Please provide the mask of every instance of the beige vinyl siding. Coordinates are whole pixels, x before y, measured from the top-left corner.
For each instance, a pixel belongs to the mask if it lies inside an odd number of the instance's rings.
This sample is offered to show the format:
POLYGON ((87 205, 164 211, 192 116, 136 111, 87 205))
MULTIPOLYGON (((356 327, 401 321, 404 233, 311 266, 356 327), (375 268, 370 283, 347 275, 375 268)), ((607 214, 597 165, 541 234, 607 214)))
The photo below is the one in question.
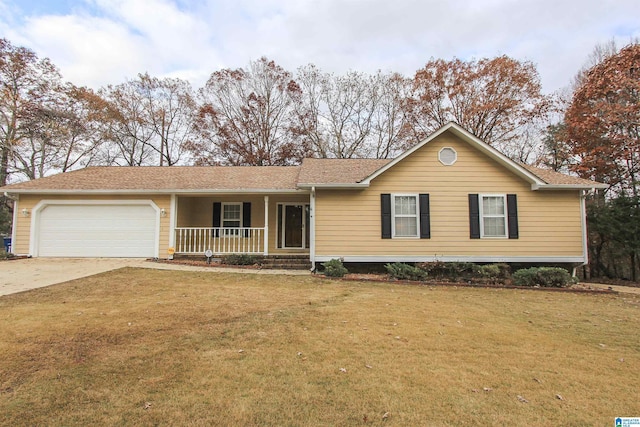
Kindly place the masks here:
POLYGON ((161 209, 165 208, 166 216, 160 218, 159 247, 159 257, 166 257, 169 244, 170 212, 170 195, 94 195, 43 195, 21 194, 19 197, 18 206, 19 212, 17 217, 16 232, 16 241, 13 245, 13 252, 17 254, 29 254, 29 247, 31 228, 32 210, 41 200, 76 200, 80 201, 95 200, 151 200, 161 209), (29 216, 25 217, 21 212, 25 207, 29 212, 29 216))
MULTIPOLYGON (((200 197, 192 196, 179 196, 177 202, 178 206, 177 227, 212 227, 213 221, 213 202, 232 203, 251 202, 251 227, 264 227, 264 195, 237 195, 205 196, 200 197)), ((269 195, 269 254, 288 254, 308 253, 308 249, 277 249, 277 203, 292 203, 309 204, 309 194, 294 194, 290 195, 280 194, 269 195)))
POLYGON ((423 256, 427 257, 450 256, 573 256, 582 256, 582 233, 579 191, 532 191, 529 184, 451 133, 446 132, 373 180, 369 188, 361 190, 318 190, 316 198, 316 256, 423 256), (430 194, 431 239, 405 238, 381 239, 380 197, 382 193, 411 194, 426 193, 430 194), (517 194, 519 229, 519 239, 492 238, 470 239, 468 197, 469 193, 480 194, 517 194), (452 147, 458 152, 458 160, 453 166, 444 166, 437 160, 438 151, 444 147, 452 147))

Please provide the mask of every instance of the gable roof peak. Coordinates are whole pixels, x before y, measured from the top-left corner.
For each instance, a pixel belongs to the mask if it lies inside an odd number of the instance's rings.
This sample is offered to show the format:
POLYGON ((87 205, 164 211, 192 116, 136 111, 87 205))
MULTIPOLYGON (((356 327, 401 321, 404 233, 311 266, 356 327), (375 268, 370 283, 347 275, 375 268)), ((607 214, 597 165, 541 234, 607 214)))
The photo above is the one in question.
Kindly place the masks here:
POLYGON ((491 158, 528 182, 535 188, 545 185, 545 182, 536 175, 512 160, 493 147, 471 133, 455 122, 450 121, 438 129, 421 141, 397 157, 392 161, 372 174, 361 182, 368 184, 374 179, 438 137, 448 131, 453 133, 467 143, 473 146, 484 154, 491 158))

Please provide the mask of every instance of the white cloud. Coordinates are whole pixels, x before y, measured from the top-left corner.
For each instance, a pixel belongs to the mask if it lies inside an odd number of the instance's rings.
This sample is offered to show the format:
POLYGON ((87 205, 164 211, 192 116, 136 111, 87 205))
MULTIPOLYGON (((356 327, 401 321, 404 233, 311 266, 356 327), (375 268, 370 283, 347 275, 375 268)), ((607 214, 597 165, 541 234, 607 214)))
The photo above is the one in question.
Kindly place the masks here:
POLYGON ((636 0, 485 0, 481 1, 387 0, 348 1, 342 0, 124 0, 86 0, 75 5, 71 13, 11 19, 11 13, 0 17, 0 29, 12 42, 30 47, 40 55, 50 57, 61 69, 66 78, 76 83, 94 86, 119 82, 145 71, 158 76, 176 76, 189 79, 195 87, 202 85, 210 73, 222 67, 244 67, 249 60, 265 55, 292 72, 300 65, 314 63, 324 70, 341 73, 350 69, 371 72, 378 69, 400 71, 410 76, 431 57, 468 59, 506 54, 521 60, 530 60, 537 64, 546 92, 567 84, 595 45, 616 36, 621 44, 640 34, 640 3, 636 0))

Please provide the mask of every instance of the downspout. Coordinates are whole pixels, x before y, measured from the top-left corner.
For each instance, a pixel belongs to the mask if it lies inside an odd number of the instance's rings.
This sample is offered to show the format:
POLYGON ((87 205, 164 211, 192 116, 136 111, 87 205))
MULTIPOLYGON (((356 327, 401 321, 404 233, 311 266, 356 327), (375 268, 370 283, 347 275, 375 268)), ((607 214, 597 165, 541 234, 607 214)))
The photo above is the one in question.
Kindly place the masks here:
POLYGON ((310 199, 310 235, 310 252, 311 270, 313 273, 316 269, 315 260, 315 234, 316 228, 315 219, 316 197, 315 186, 311 188, 310 199))
MULTIPOLYGON (((582 266, 587 265, 589 261, 588 252, 588 238, 587 233, 586 210, 586 205, 585 201, 586 197, 586 190, 580 191, 580 201, 581 217, 582 235, 583 257, 583 262, 582 266)), ((575 266, 572 273, 575 278, 576 275, 576 268, 575 266)))

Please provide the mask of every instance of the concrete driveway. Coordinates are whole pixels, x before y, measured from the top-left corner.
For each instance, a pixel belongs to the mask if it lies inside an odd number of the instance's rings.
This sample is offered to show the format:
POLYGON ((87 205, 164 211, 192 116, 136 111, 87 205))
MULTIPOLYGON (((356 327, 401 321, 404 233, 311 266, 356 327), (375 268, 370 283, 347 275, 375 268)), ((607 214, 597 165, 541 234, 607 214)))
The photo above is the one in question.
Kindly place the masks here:
POLYGON ((31 258, 27 259, 4 261, 0 262, 0 296, 47 286, 97 274, 108 271, 125 267, 132 267, 171 270, 221 272, 271 274, 310 275, 310 271, 278 270, 258 270, 212 267, 201 267, 161 263, 149 261, 142 259, 112 258, 31 258))
POLYGON ((0 262, 0 296, 51 285, 129 266, 141 267, 146 261, 142 259, 92 258, 63 259, 59 258, 31 258, 27 259, 13 260, 0 262))

